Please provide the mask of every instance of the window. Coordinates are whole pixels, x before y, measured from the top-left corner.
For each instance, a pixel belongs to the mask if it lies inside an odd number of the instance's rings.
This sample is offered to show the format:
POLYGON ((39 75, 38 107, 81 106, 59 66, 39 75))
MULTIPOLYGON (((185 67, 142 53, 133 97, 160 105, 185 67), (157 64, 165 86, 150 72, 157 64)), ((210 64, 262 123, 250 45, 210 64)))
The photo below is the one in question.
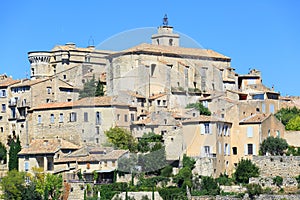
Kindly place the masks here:
POLYGON ((63 78, 64 80, 68 78, 67 77, 66 75, 63 75, 63 78))
POLYGON ((161 100, 157 100, 157 105, 160 106, 160 104, 161 100))
POLYGON ((233 147, 232 149, 233 153, 233 155, 237 155, 237 147, 233 147))
POLYGON ((107 167, 107 161, 104 161, 104 166, 107 167))
POLYGON ((169 39, 169 46, 173 46, 173 39, 169 39))
POLYGON ((112 161, 112 166, 115 167, 116 165, 115 161, 112 161))
POLYGON ((117 119, 119 122, 120 118, 120 114, 117 114, 117 119))
POLYGON ((71 112, 73 113, 70 113, 70 122, 75 122, 77 117, 75 112, 71 112))
POLYGON ((2 104, 1 109, 2 107, 2 112, 6 112, 6 105, 4 104, 2 104))
POLYGON ((253 137, 253 127, 247 127, 247 136, 248 138, 253 137))
POLYGON ((86 112, 84 112, 84 122, 88 122, 88 113, 86 112))
POLYGON ((280 137, 280 131, 278 129, 276 132, 276 135, 279 139, 280 137))
POLYGON ((210 146, 204 146, 204 150, 205 156, 209 156, 210 154, 210 146))
POLYGON ((99 141, 99 138, 96 138, 96 142, 98 145, 99 141))
POLYGON ((209 134, 210 132, 210 128, 209 123, 206 123, 204 124, 205 128, 205 134, 209 134))
POLYGON ((29 170, 30 164, 29 162, 25 162, 24 165, 24 170, 27 171, 29 170))
POLYGON ((38 115, 38 124, 41 124, 42 120, 42 119, 41 115, 38 115))
POLYGON ((269 105, 270 113, 273 113, 273 115, 275 111, 274 106, 275 105, 271 104, 269 105))
POLYGON ((54 114, 51 114, 50 117, 50 123, 54 123, 54 114))
POLYGON ((99 136, 100 132, 100 129, 97 125, 96 130, 96 134, 98 134, 99 136))
POLYGON ((102 123, 101 120, 102 117, 100 112, 96 112, 96 124, 99 125, 102 123))
POLYGON ((64 119, 63 114, 64 113, 60 113, 59 117, 59 121, 60 123, 63 122, 63 117, 64 119))
POLYGON ((248 148, 248 155, 253 155, 253 144, 247 144, 248 148))
POLYGON ((134 121, 135 119, 135 117, 133 113, 131 113, 131 121, 134 121))
POLYGON ((52 88, 51 87, 47 87, 47 94, 51 94, 52 88))
POLYGON ((166 106, 166 100, 163 100, 163 105, 166 106))
POLYGON ((124 116, 124 121, 127 122, 128 121, 128 117, 126 113, 124 116))
POLYGON ((0 96, 1 97, 6 97, 6 90, 4 88, 2 91, 1 89, 0 96))
POLYGON ((3 127, 0 127, 0 132, 3 133, 4 131, 3 127))

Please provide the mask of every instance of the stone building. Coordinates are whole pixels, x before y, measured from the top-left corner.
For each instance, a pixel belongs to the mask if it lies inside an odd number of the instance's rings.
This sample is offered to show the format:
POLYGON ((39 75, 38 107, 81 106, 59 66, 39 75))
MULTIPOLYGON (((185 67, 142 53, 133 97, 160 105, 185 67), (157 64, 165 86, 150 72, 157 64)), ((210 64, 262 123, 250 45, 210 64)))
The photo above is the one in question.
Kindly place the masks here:
POLYGON ((30 63, 31 79, 47 78, 51 77, 55 77, 64 81, 72 85, 77 88, 82 88, 84 82, 86 81, 94 75, 96 80, 100 79, 101 75, 105 74, 106 56, 111 54, 113 52, 104 50, 98 50, 94 48, 96 47, 91 45, 86 48, 76 47, 75 43, 68 43, 64 45, 58 45, 54 47, 51 51, 33 51, 28 53, 28 58, 30 63))

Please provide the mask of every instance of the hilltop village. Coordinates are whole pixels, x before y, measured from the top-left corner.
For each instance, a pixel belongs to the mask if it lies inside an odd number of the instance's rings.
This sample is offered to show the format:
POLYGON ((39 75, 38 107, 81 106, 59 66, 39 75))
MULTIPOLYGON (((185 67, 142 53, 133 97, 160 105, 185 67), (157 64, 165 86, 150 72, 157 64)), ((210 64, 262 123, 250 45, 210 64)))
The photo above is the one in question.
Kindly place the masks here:
POLYGON ((196 161, 193 173, 205 176, 217 177, 221 174, 232 175, 238 163, 242 158, 249 159, 259 154, 259 147, 263 140, 270 136, 283 138, 297 146, 297 141, 285 131, 285 126, 273 115, 282 108, 297 105, 297 99, 282 96, 277 92, 263 84, 261 73, 258 69, 251 69, 248 74, 237 74, 231 66, 231 58, 209 49, 187 48, 180 46, 180 35, 173 33, 173 27, 165 24, 157 28, 157 33, 152 36, 152 44, 145 43, 120 51, 97 50, 94 46, 78 47, 73 43, 56 46, 49 51, 36 51, 27 53, 30 64, 30 78, 16 80, 4 74, 0 76, 0 102, 1 106, 0 121, 0 140, 5 145, 8 138, 19 137, 22 148, 18 155, 19 163, 19 171, 31 172, 32 167, 41 167, 45 173, 63 174, 64 180, 72 180, 78 178, 74 175, 80 170, 86 180, 92 179, 95 171, 99 174, 98 182, 108 183, 112 181, 114 171, 118 169, 118 159, 129 153, 128 150, 116 149, 107 146, 108 141, 105 132, 113 127, 120 127, 131 132, 134 138, 139 139, 146 133, 154 133, 161 136, 166 154, 166 160, 179 169, 184 154, 196 161), (104 85, 104 96, 80 98, 80 92, 92 78, 104 85), (211 115, 202 115, 197 108, 187 106, 193 104, 200 104, 210 111, 211 115))

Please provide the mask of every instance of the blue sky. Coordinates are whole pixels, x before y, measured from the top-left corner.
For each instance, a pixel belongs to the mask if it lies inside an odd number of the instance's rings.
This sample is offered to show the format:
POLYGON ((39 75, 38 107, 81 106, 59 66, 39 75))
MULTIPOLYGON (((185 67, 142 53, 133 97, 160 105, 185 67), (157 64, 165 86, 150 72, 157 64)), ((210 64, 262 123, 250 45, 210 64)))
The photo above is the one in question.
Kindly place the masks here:
POLYGON ((263 0, 240 1, 240 0, 174 1, 169 0, 133 1, 103 1, 91 0, 81 1, 69 0, 61 1, 55 0, 35 1, 31 0, 23 1, 13 1, 1 1, 0 6, 0 56, 0 74, 5 73, 16 78, 24 78, 30 66, 27 57, 27 52, 41 50, 47 51, 59 44, 64 44, 71 41, 84 48, 92 37, 96 46, 112 36, 122 32, 137 28, 161 26, 163 16, 167 12, 169 19, 169 24, 173 26, 175 30, 185 34, 198 42, 202 47, 212 49, 232 58, 232 67, 240 74, 247 74, 250 67, 262 71, 263 83, 269 87, 273 87, 283 95, 300 96, 299 80, 300 36, 300 1, 294 0, 263 0))

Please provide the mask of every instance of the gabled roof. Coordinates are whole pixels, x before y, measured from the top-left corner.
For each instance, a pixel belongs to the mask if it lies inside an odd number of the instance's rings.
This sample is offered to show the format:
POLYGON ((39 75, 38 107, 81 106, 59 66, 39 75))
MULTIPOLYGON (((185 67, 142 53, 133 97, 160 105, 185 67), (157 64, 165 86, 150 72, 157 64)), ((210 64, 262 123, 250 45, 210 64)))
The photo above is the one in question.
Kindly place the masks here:
POLYGON ((133 47, 119 52, 111 55, 115 56, 122 55, 122 54, 139 52, 140 53, 147 53, 168 54, 173 55, 188 56, 200 57, 213 58, 226 60, 230 60, 230 58, 214 51, 209 49, 190 48, 171 46, 156 45, 143 43, 141 44, 133 47))
POLYGON ((13 87, 28 86, 32 86, 37 84, 43 82, 50 80, 49 78, 39 78, 41 79, 36 79, 32 80, 28 79, 21 80, 20 83, 14 85, 13 87))
POLYGON ((238 123, 243 124, 257 124, 261 123, 269 117, 272 115, 270 114, 255 114, 253 115, 252 115, 246 118, 243 119, 238 123))
POLYGON ((163 93, 159 93, 158 94, 154 94, 148 98, 150 99, 148 100, 153 100, 164 96, 167 94, 163 93))
POLYGON ((20 82, 20 80, 14 80, 11 78, 5 78, 5 79, 0 81, 0 87, 7 87, 11 85, 16 84, 20 82))
POLYGON ((18 154, 19 155, 42 154, 53 154, 60 150, 61 149, 66 149, 75 150, 79 148, 79 146, 60 138, 56 138, 54 139, 36 139, 31 142, 29 146, 22 149, 18 154))
POLYGON ((32 110, 37 110, 54 109, 61 108, 80 107, 87 107, 96 106, 94 107, 100 106, 104 106, 121 105, 128 106, 127 104, 123 104, 115 102, 114 101, 114 97, 108 96, 103 96, 99 97, 91 97, 83 98, 79 100, 72 102, 62 102, 48 103, 42 104, 38 106, 31 109, 32 110))
MULTIPOLYGON (((224 122, 226 121, 222 118, 218 118, 213 116, 199 115, 200 116, 189 119, 185 120, 182 122, 183 124, 186 123, 203 122, 224 122)), ((232 122, 227 122, 230 123, 232 122)))

